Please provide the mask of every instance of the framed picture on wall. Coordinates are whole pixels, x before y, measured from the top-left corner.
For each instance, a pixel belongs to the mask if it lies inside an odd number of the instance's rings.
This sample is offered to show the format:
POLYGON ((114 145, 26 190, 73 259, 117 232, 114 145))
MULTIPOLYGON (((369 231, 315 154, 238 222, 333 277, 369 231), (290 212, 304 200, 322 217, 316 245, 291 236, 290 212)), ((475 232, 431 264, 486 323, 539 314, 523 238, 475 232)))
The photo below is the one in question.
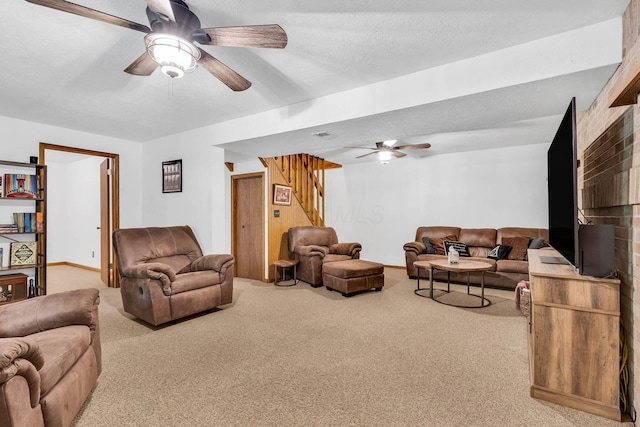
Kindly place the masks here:
POLYGON ((182 160, 166 161, 162 163, 162 192, 165 193, 182 192, 182 160))
POLYGON ((291 199, 292 193, 291 195, 292 187, 276 184, 275 183, 274 190, 274 195, 273 204, 278 205, 291 205, 291 199))

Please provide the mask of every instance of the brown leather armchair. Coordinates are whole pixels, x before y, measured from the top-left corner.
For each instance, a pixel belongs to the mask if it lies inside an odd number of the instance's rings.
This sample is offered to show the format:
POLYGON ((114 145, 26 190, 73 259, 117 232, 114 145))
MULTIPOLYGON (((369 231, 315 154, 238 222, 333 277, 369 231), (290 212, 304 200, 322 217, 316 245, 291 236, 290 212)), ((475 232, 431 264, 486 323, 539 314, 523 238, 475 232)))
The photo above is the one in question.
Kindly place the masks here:
POLYGON ((321 287, 323 283, 322 272, 323 263, 353 259, 359 259, 360 253, 362 248, 360 243, 339 243, 336 232, 332 227, 310 226, 299 226, 288 229, 288 240, 290 256, 299 262, 297 269, 297 278, 308 283, 313 287, 321 287))
POLYGON ((99 295, 98 289, 80 289, 72 291, 52 294, 0 306, 0 426, 17 427, 69 426, 86 399, 91 393, 101 372, 101 349, 98 313, 99 295))
POLYGON ((118 265, 124 311, 133 315, 153 325, 157 325, 217 307, 232 302, 234 257, 229 254, 213 254, 204 256, 192 230, 189 226, 133 228, 115 230, 113 234, 114 247, 118 265))

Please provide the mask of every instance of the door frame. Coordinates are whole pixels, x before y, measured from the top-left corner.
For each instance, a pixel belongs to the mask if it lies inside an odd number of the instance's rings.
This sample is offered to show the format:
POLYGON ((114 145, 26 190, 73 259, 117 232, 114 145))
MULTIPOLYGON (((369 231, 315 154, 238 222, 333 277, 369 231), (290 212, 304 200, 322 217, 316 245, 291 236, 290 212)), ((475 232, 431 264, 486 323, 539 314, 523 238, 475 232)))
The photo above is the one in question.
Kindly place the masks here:
MULTIPOLYGON (((120 218, 119 219, 120 206, 119 183, 119 154, 98 151, 74 147, 72 147, 40 142, 39 145, 39 156, 41 164, 45 164, 45 150, 51 150, 108 158, 112 159, 113 169, 111 175, 111 185, 112 189, 111 196, 111 230, 115 230, 119 228, 120 218)), ((111 285, 116 288, 120 287, 116 260, 111 238, 109 243, 111 255, 111 262, 112 266, 111 271, 112 280, 111 285)))
MULTIPOLYGON (((237 245, 236 238, 236 232, 237 228, 236 219, 236 214, 237 208, 235 202, 237 198, 236 191, 236 181, 249 178, 260 178, 262 193, 261 191, 262 197, 259 204, 263 207, 260 213, 264 218, 265 203, 264 199, 265 187, 265 172, 256 172, 254 173, 231 175, 231 228, 231 252, 235 258, 236 256, 237 245)), ((265 223, 264 219, 261 223, 261 244, 260 269, 263 282, 266 282, 265 273, 265 223)), ((236 276, 237 270, 237 266, 234 262, 234 276, 236 276)))
POLYGON ((112 193, 110 177, 113 169, 113 160, 110 158, 101 158, 100 169, 99 209, 100 209, 99 227, 100 231, 100 269, 101 279, 108 287, 112 287, 114 278, 112 268, 111 239, 112 231, 110 222, 112 214, 111 210, 112 204, 110 198, 112 193))

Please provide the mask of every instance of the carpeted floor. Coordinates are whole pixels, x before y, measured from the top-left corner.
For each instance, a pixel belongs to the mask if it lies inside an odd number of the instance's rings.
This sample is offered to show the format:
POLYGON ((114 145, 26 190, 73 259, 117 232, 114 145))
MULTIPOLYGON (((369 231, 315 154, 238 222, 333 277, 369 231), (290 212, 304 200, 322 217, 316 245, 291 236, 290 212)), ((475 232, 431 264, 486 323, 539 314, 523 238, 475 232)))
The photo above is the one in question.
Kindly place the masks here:
MULTIPOLYGON (((615 422, 529 397, 529 388, 525 317, 514 307, 512 291, 486 290, 493 304, 484 309, 463 309, 443 305, 414 295, 415 281, 408 279, 404 270, 385 269, 385 289, 348 298, 322 288, 314 289, 302 282, 290 288, 243 279, 234 280, 234 302, 225 307, 161 327, 151 327, 123 312, 119 290, 101 286, 100 316, 104 368, 97 386, 74 422, 74 426, 486 426, 620 426, 615 422)), ((97 275, 55 266, 48 273, 49 292, 100 283, 97 275)))

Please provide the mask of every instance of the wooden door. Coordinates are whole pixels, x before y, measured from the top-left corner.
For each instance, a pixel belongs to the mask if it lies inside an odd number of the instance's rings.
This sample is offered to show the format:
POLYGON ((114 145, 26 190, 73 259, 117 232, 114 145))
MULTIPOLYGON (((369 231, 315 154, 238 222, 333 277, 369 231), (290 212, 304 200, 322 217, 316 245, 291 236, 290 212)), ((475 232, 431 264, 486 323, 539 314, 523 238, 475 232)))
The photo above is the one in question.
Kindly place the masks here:
POLYGON ((100 243, 101 261, 100 265, 101 277, 102 282, 111 288, 113 285, 112 280, 111 267, 112 263, 111 256, 111 225, 110 188, 110 165, 111 159, 105 159, 100 166, 100 243))
POLYGON ((232 252, 235 258, 235 276, 263 281, 264 271, 264 173, 252 174, 232 176, 232 252))

